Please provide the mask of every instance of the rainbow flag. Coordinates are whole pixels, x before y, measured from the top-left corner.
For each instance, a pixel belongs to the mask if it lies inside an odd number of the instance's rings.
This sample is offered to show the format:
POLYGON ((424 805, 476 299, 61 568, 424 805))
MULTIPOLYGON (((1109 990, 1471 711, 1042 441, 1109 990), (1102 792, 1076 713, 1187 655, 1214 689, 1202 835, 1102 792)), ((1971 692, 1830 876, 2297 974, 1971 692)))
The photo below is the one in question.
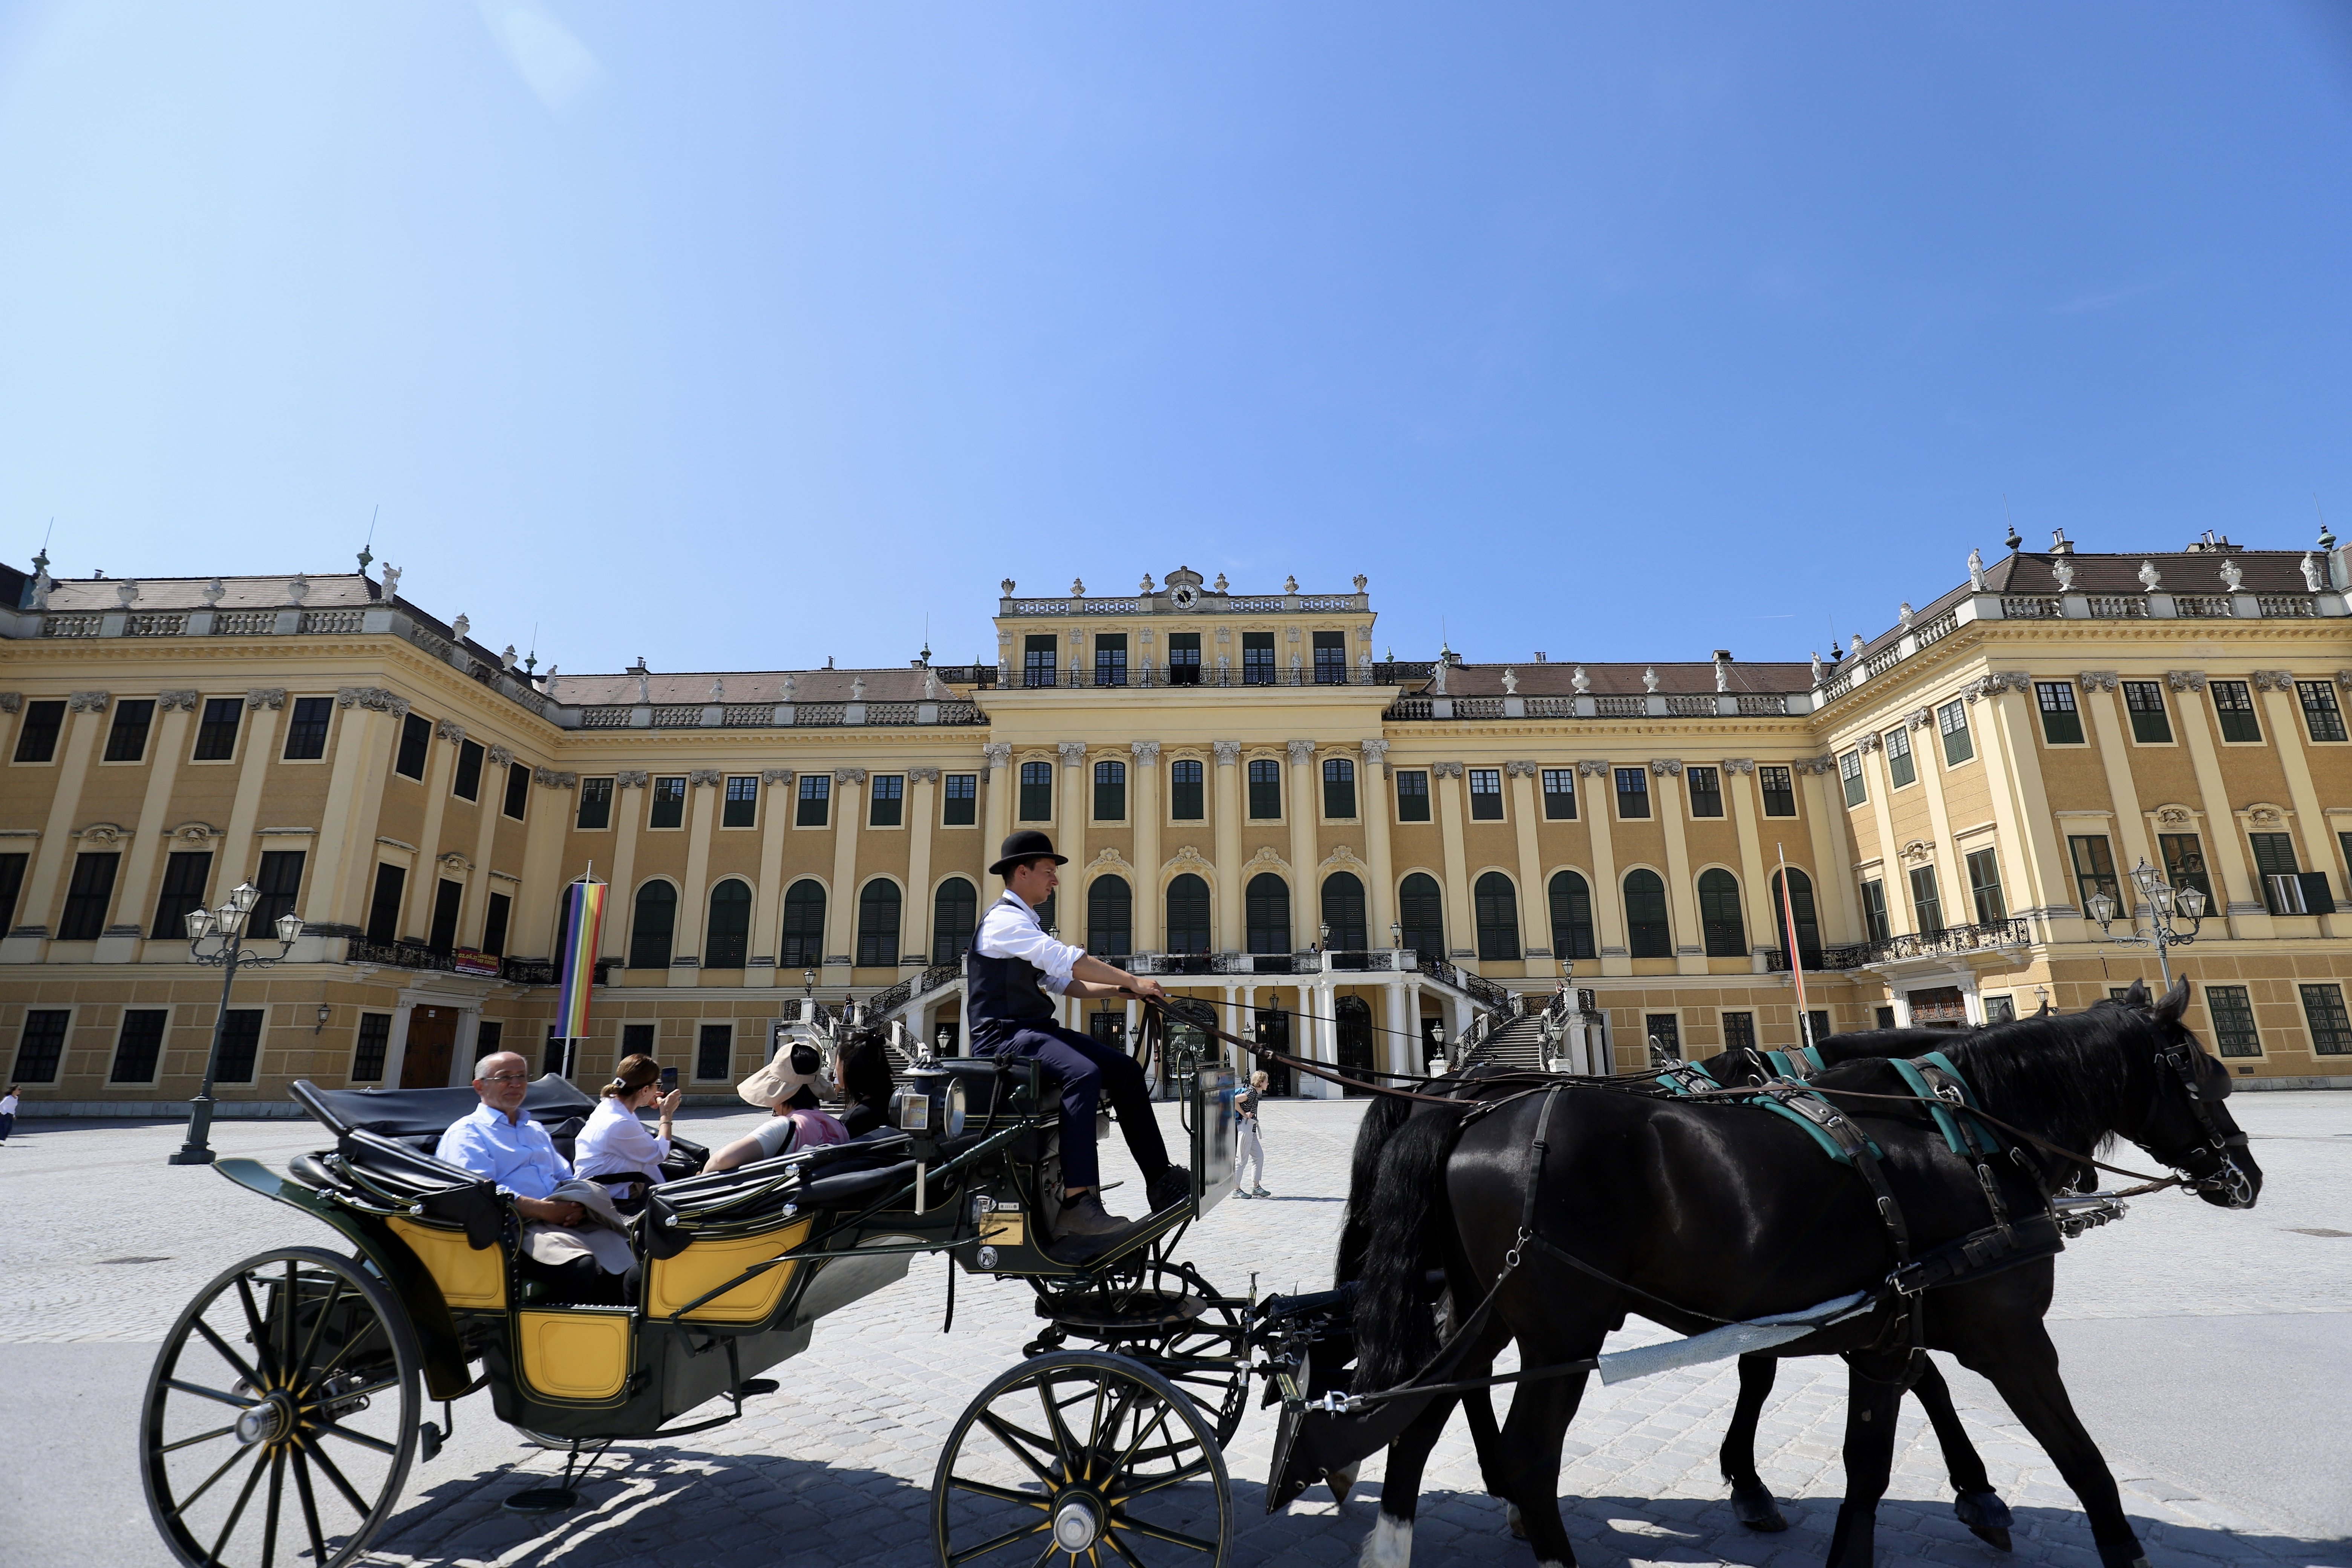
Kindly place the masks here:
POLYGON ((563 961, 558 1014, 554 1026, 555 1038, 581 1041, 588 1037, 591 992, 593 982, 602 914, 607 885, 583 878, 566 886, 561 927, 563 961))

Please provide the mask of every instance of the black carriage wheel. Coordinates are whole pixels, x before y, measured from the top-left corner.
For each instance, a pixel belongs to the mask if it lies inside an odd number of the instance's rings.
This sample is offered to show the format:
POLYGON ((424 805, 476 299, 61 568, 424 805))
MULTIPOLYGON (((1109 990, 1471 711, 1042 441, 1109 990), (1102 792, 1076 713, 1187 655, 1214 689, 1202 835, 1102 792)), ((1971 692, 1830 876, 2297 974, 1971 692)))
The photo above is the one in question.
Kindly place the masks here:
POLYGON ((1234 1523, 1227 1475, 1214 1430, 1188 1395, 1155 1371, 1124 1356, 1066 1351, 1024 1362, 992 1381, 965 1409, 944 1446, 934 1479, 932 1513, 935 1550, 942 1568, 1002 1564, 1033 1568, 1224 1568, 1234 1523))
POLYGON ((359 1557, 395 1506, 417 1447, 421 1409, 420 1359, 404 1312, 383 1281, 362 1263, 318 1249, 299 1247, 264 1253, 223 1272, 198 1293, 171 1329, 150 1375, 142 1408, 140 1444, 142 1482, 156 1525, 175 1558, 189 1568, 336 1568, 359 1557))
POLYGON ((1202 1314, 1181 1328, 1115 1344, 1111 1349, 1144 1363, 1179 1386, 1213 1422, 1220 1447, 1231 1443, 1245 1413, 1250 1388, 1244 1316, 1239 1310, 1217 1304, 1216 1294, 1192 1266, 1155 1258, 1147 1264, 1139 1282, 1142 1289, 1203 1300, 1202 1314))

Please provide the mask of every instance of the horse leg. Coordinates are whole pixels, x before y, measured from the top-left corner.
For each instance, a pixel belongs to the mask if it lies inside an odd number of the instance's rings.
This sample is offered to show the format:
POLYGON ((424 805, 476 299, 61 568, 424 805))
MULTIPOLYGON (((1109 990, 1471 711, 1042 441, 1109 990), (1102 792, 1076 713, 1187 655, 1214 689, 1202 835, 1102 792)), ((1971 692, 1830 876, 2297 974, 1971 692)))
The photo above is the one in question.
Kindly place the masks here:
MULTIPOLYGON (((1528 1542, 1541 1568, 1574 1568, 1576 1558, 1559 1509, 1559 1479, 1564 1434, 1578 1409, 1589 1373, 1579 1373, 1519 1385, 1502 1430, 1498 1453, 1505 1461, 1496 1479, 1521 1527, 1517 1532, 1528 1542)), ((1522 1339, 1522 1356, 1529 1363, 1543 1364, 1571 1359, 1566 1355, 1536 1355, 1522 1339)))
POLYGON ((1412 1530, 1424 1466, 1454 1410, 1454 1397, 1441 1394, 1392 1440, 1389 1448, 1379 1511, 1373 1531, 1364 1539, 1359 1559, 1360 1568, 1409 1568, 1412 1530))
POLYGON ((1783 1531, 1789 1527, 1773 1496, 1756 1470, 1754 1443, 1760 1413, 1776 1380, 1777 1359, 1758 1353, 1738 1358, 1739 1389, 1737 1405, 1719 1453, 1719 1470, 1731 1488, 1731 1502, 1737 1518, 1746 1528, 1767 1532, 1783 1531))
POLYGON ((2084 1509, 2103 1568, 2147 1568, 2143 1548, 2123 1509, 2113 1474, 2072 1406, 2060 1373, 2058 1354, 2038 1318, 1990 1343, 1972 1345, 1958 1352, 1963 1363, 1991 1381, 2013 1414, 2042 1447, 2084 1509))
POLYGON ((1844 1357, 1849 1366, 1849 1404, 1843 1450, 1847 1490, 1837 1517, 1828 1561, 1832 1568, 1873 1568, 1874 1558, 1874 1514, 1891 1478, 1897 1414, 1911 1352, 1853 1352, 1844 1357))
MULTIPOLYGON (((1482 1482, 1490 1496, 1503 1497, 1500 1480, 1500 1436, 1494 1412, 1490 1391, 1480 1389, 1462 1394, 1462 1404, 1479 1460, 1482 1482)), ((1508 1528, 1515 1538, 1526 1540, 1525 1525, 1517 1505, 1507 1501, 1508 1528)))
POLYGON ((1956 1495, 1955 1514, 1979 1538, 2004 1552, 2011 1550, 2012 1514, 1992 1486, 1981 1458, 1961 1425, 1948 1385, 1930 1357, 1924 1357, 1912 1390, 1930 1420, 1942 1451, 1956 1495))

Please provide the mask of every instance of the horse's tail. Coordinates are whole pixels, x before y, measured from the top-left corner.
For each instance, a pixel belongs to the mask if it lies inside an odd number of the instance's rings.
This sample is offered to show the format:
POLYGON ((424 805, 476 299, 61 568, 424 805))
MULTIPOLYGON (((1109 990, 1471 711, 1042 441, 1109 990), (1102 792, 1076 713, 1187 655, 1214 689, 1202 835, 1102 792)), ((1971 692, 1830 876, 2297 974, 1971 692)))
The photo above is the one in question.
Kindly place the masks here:
POLYGON ((1383 1149, 1412 1114, 1412 1101, 1381 1094, 1372 1098, 1361 1121, 1352 1156, 1350 1181, 1334 1268, 1333 1285, 1344 1284, 1360 1277, 1383 1149))
POLYGON ((1426 1107, 1412 1114, 1385 1143, 1368 1216, 1360 1269, 1361 1289, 1353 1310, 1358 1364, 1353 1388, 1364 1394, 1402 1384, 1433 1354, 1438 1343, 1426 1273, 1443 1263, 1435 1222, 1444 1205, 1443 1183, 1463 1112, 1451 1108, 1426 1107))

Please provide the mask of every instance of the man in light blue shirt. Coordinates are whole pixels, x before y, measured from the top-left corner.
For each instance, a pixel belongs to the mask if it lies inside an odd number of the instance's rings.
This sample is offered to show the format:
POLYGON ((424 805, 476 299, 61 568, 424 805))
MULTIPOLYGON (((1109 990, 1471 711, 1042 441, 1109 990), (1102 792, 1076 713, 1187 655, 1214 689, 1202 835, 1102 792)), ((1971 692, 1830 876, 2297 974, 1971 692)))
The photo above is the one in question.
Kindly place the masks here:
POLYGON ((530 1082, 527 1063, 518 1053, 499 1052, 481 1058, 473 1085, 483 1103, 446 1130, 436 1149, 436 1158, 492 1180, 525 1221, 522 1238, 524 1255, 572 1302, 625 1301, 631 1293, 626 1279, 636 1264, 626 1237, 613 1227, 619 1216, 607 1213, 593 1224, 584 1205, 562 1194, 571 1192, 593 1198, 607 1212, 611 1205, 592 1186, 576 1184, 571 1168, 554 1148, 546 1130, 520 1110, 530 1082))

